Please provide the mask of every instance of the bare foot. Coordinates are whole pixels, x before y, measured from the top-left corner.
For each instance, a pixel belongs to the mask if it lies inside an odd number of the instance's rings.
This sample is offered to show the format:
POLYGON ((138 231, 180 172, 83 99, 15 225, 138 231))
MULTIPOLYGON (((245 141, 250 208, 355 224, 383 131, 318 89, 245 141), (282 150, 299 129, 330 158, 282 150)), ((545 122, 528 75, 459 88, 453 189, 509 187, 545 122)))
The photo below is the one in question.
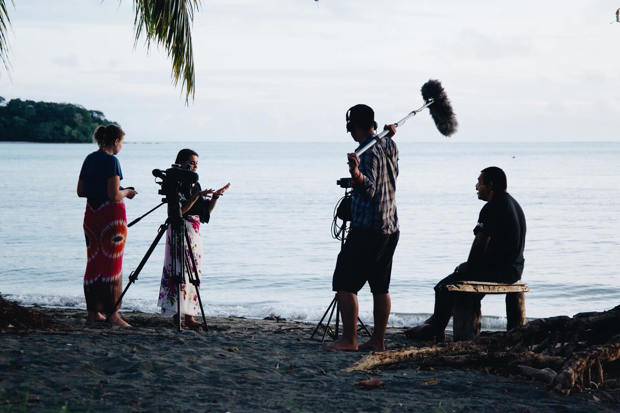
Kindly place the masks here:
POLYGON ((437 332, 434 328, 432 324, 423 323, 419 325, 412 328, 406 330, 404 333, 409 339, 428 341, 426 340, 433 340, 437 342, 445 342, 445 332, 437 332))
POLYGON ((105 321, 106 319, 106 317, 99 312, 93 311, 88 311, 87 322, 91 323, 94 322, 98 322, 105 321))
POLYGON ((383 343, 379 343, 373 339, 371 338, 370 340, 360 345, 359 348, 360 351, 377 351, 375 352, 385 351, 385 344, 384 340, 383 343))
POLYGON ((193 316, 190 316, 186 315, 185 318, 185 327, 190 329, 197 330, 201 329, 203 326, 203 324, 195 320, 193 316))
POLYGON ((123 327, 131 327, 131 325, 121 318, 117 311, 115 313, 111 315, 108 319, 109 323, 123 327))
POLYGON ((344 339, 340 339, 330 344, 323 345, 323 350, 328 351, 358 351, 358 347, 356 342, 344 339))

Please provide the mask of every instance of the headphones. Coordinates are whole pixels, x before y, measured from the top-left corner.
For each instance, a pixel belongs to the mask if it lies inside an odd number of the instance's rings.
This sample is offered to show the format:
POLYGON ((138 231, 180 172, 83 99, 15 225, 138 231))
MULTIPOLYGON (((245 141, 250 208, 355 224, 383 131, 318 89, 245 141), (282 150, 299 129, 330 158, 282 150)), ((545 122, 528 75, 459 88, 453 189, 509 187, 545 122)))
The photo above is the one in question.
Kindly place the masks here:
POLYGON ((352 127, 350 119, 350 115, 351 109, 349 109, 346 113, 346 128, 347 132, 351 132, 352 131, 352 127))
MULTIPOLYGON (((346 113, 346 128, 347 132, 352 132, 353 128, 353 123, 351 120, 351 111, 353 108, 352 106, 346 113)), ((373 124, 372 125, 375 130, 378 128, 376 121, 373 120, 373 124)))

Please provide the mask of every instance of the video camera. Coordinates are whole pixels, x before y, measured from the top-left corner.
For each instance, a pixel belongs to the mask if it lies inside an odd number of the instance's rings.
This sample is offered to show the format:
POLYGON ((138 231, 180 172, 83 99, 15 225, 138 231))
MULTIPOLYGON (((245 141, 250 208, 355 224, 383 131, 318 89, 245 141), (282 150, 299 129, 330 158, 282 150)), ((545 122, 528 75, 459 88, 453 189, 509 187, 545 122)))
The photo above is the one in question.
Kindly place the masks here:
POLYGON ((153 176, 162 180, 160 181, 156 181, 161 187, 158 193, 165 196, 169 202, 174 201, 178 202, 183 198, 182 194, 188 191, 194 183, 198 182, 199 177, 197 173, 189 169, 183 168, 176 164, 172 164, 171 167, 165 170, 155 169, 152 172, 153 176))
POLYGON ((341 187, 342 188, 351 188, 352 186, 352 178, 348 177, 344 177, 337 180, 337 185, 341 187))

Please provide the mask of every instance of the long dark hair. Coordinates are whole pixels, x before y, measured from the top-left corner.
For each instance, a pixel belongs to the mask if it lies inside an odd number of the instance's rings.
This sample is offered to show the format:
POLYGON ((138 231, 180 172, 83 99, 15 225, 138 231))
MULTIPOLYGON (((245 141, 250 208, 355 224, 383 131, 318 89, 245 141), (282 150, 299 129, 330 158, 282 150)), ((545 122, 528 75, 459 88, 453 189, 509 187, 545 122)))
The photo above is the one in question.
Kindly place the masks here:
POLYGON ((187 161, 192 156, 199 156, 196 152, 190 149, 186 148, 185 149, 181 149, 178 153, 176 158, 175 163, 180 165, 181 164, 187 161))

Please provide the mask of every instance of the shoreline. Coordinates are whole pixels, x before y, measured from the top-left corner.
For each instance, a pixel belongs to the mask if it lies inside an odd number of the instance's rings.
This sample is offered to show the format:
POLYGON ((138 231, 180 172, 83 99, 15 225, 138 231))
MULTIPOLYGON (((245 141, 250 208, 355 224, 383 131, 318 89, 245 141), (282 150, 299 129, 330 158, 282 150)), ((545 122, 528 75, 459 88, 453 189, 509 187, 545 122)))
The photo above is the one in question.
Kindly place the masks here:
MULTIPOLYGON (((274 319, 264 320, 229 317, 208 317, 209 332, 187 330, 177 333, 170 319, 154 314, 127 311, 122 316, 135 327, 129 328, 110 327, 104 323, 85 324, 86 311, 36 308, 24 310, 55 324, 46 328, 23 328, 0 325, 0 411, 95 411, 117 412, 187 411, 408 411, 497 411, 499 404, 506 411, 613 411, 619 406, 599 401, 586 393, 563 396, 547 390, 538 382, 500 377, 480 371, 442 368, 423 369, 418 367, 378 370, 371 372, 345 371, 368 353, 324 352, 318 340, 309 340, 315 324, 274 319), (372 389, 357 388, 355 384, 368 379, 379 379, 380 387, 372 389)), ((385 339, 390 350, 418 344, 407 340, 401 328, 389 328, 385 339)))
MULTIPOLYGON (((321 308, 316 314, 316 318, 312 317, 308 317, 303 319, 292 317, 277 311, 271 311, 256 315, 252 315, 217 312, 217 314, 210 314, 206 306, 205 311, 208 317, 224 318, 228 317, 239 318, 245 318, 251 320, 261 320, 270 317, 275 317, 287 320, 317 325, 324 311, 328 307, 326 303, 325 308, 321 308)), ((81 301, 81 305, 68 305, 44 303, 26 299, 22 296, 16 296, 12 294, 0 295, 7 300, 13 301, 24 307, 38 309, 42 311, 51 310, 63 310, 86 311, 86 305, 82 297, 76 297, 76 301, 81 301)), ((391 312, 388 324, 390 328, 400 329, 409 328, 418 324, 429 318, 433 314, 420 312, 415 313, 397 312, 391 312)), ((500 331, 505 331, 506 327, 506 315, 482 314, 482 330, 491 332, 500 331)), ((155 315, 160 315, 159 311, 146 310, 137 305, 132 304, 131 301, 123 300, 123 307, 119 310, 121 314, 134 312, 155 315)), ((364 307, 365 312, 360 312, 360 316, 366 324, 372 326, 372 308, 364 307)), ((526 317, 526 322, 532 321, 543 317, 526 317)), ((452 321, 450 321, 447 328, 448 330, 452 330, 452 321)), ((42 296, 36 296, 40 299, 42 296)))

